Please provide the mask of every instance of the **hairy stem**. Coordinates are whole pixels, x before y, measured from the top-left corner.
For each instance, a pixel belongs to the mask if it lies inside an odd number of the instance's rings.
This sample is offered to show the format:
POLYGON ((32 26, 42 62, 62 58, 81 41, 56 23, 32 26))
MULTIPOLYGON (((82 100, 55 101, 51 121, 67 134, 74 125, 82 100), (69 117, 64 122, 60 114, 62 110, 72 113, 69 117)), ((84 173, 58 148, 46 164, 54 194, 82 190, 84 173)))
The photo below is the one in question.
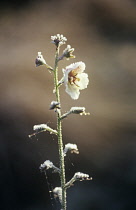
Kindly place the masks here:
MULTIPOLYGON (((62 201, 61 206, 62 204, 62 210, 66 210, 66 193, 65 182, 66 184, 65 177, 65 168, 64 159, 63 148, 62 131, 61 113, 61 110, 58 110, 57 115, 57 124, 58 140, 59 155, 60 165, 60 176, 62 192, 62 201)), ((56 50, 55 60, 54 75, 54 83, 56 98, 57 102, 61 103, 60 102, 60 98, 59 87, 58 83, 59 85, 58 74, 58 61, 59 51, 59 47, 57 47, 56 50)))

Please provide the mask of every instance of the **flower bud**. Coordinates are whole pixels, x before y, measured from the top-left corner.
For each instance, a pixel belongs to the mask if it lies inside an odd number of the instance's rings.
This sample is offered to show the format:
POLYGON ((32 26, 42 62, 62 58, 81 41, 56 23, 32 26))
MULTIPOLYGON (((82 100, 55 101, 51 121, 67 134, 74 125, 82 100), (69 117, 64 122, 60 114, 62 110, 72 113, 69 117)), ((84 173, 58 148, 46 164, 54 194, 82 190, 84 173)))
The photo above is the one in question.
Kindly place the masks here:
POLYGON ((68 44, 66 49, 65 47, 65 50, 63 52, 63 57, 66 57, 67 59, 71 58, 75 58, 75 57, 72 53, 74 52, 74 48, 71 48, 70 44, 69 46, 68 44))
POLYGON ((43 164, 41 164, 39 168, 41 171, 44 171, 49 169, 53 169, 54 174, 55 173, 57 173, 55 172, 60 173, 60 169, 55 166, 54 165, 50 160, 46 160, 43 164))
POLYGON ((58 197, 61 204, 62 202, 62 188, 60 187, 56 187, 53 189, 53 193, 55 198, 58 197))
POLYGON ((70 181, 68 181, 65 185, 65 187, 66 189, 72 186, 75 181, 79 181, 88 180, 93 180, 91 179, 93 178, 88 176, 90 175, 86 174, 80 172, 76 172, 70 181))
POLYGON ((48 170, 48 169, 53 167, 53 163, 49 160, 47 160, 42 164, 41 164, 39 168, 41 171, 48 170))
POLYGON ((61 107, 60 108, 60 103, 56 101, 52 101, 50 105, 50 110, 56 109, 60 109, 61 107))
POLYGON ((55 44, 57 47, 62 45, 65 44, 65 43, 67 40, 68 39, 61 34, 58 34, 54 36, 51 36, 51 40, 53 40, 51 42, 55 44))
POLYGON ((81 180, 79 181, 86 180, 92 180, 92 176, 90 179, 89 176, 90 175, 79 172, 76 172, 74 175, 74 179, 77 180, 81 180))
POLYGON ((85 112, 85 107, 72 107, 70 110, 71 113, 76 114, 80 114, 85 112))
POLYGON ((40 125, 35 125, 33 126, 33 130, 38 132, 44 130, 46 130, 48 128, 47 124, 38 124, 40 125))
POLYGON ((69 150, 71 153, 79 154, 79 152, 76 144, 73 144, 69 143, 65 145, 64 152, 64 156, 66 156, 66 154, 69 150))
MULTIPOLYGON (((33 130, 37 132, 35 133, 39 133, 45 131, 49 131, 51 135, 52 134, 56 134, 57 136, 57 131, 48 126, 46 125, 48 124, 38 124, 40 125, 35 125, 33 126, 33 130)), ((29 135, 30 138, 32 135, 29 135)))
POLYGON ((38 52, 38 56, 37 56, 35 61, 36 67, 37 67, 41 65, 46 65, 46 62, 41 53, 42 52, 38 52))

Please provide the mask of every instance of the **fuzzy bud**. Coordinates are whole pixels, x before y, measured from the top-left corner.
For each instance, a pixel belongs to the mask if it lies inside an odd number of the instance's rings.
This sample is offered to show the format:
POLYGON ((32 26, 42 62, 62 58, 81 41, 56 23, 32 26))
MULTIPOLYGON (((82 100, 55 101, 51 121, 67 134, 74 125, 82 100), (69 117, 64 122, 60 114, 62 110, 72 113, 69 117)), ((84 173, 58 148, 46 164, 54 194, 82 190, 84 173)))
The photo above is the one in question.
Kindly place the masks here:
POLYGON ((58 35, 51 36, 51 40, 53 40, 51 42, 55 44, 57 47, 62 45, 65 44, 65 43, 67 40, 68 39, 61 34, 56 34, 58 35))
POLYGON ((66 156, 66 154, 69 150, 71 153, 79 154, 79 152, 76 144, 73 144, 69 143, 65 145, 64 152, 64 156, 66 156))
POLYGON ((55 198, 58 197, 61 204, 62 202, 62 188, 60 187, 56 187, 53 189, 53 193, 55 198))
POLYGON ((48 126, 46 125, 48 124, 38 124, 40 125, 35 125, 33 126, 33 130, 37 132, 35 133, 39 133, 45 131, 49 131, 51 135, 52 134, 56 134, 57 136, 57 131, 48 126))
POLYGON ((76 172, 70 181, 68 181, 65 185, 65 187, 66 189, 74 185, 72 184, 76 181, 93 180, 91 179, 93 178, 88 176, 90 175, 86 174, 80 172, 76 172))
POLYGON ((85 112, 85 107, 72 107, 70 110, 71 113, 76 114, 80 114, 85 112))
POLYGON ((33 126, 33 130, 38 132, 39 131, 46 130, 48 128, 47 124, 38 124, 40 125, 35 125, 33 126))
POLYGON ((79 172, 76 172, 74 175, 74 179, 77 180, 81 180, 79 181, 86 180, 91 180, 93 178, 89 178, 89 176, 90 175, 79 172))
POLYGON ((53 169, 53 172, 56 173, 60 173, 60 169, 55 166, 54 165, 50 160, 46 160, 43 164, 41 164, 39 168, 41 171, 44 171, 49 169, 53 169))
POLYGON ((47 160, 42 164, 40 165, 39 169, 42 171, 47 170, 53 167, 53 163, 49 160, 47 160))
POLYGON ((60 108, 60 103, 56 101, 52 101, 50 105, 50 110, 56 109, 60 109, 61 107, 60 108))
POLYGON ((65 47, 65 50, 63 52, 63 57, 66 57, 67 59, 71 58, 75 58, 75 57, 72 53, 74 52, 74 48, 71 48, 70 44, 69 46, 68 44, 66 49, 65 47))
POLYGON ((42 52, 38 52, 38 56, 37 56, 35 61, 36 67, 40 66, 41 65, 46 65, 46 63, 45 59, 44 59, 42 54, 40 53, 42 52))

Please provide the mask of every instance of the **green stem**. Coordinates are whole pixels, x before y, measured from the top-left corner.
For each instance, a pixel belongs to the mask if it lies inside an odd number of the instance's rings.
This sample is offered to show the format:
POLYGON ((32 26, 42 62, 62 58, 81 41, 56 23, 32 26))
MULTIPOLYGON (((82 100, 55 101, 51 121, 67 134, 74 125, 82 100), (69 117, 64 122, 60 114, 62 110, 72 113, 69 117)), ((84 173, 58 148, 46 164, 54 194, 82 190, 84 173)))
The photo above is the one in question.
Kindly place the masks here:
MULTIPOLYGON (((59 153, 60 167, 60 176, 62 192, 62 201, 61 206, 62 204, 62 210, 66 210, 66 193, 65 182, 66 184, 65 175, 65 168, 64 159, 63 148, 62 131, 61 113, 61 110, 58 110, 57 115, 57 124, 58 140, 59 153)), ((59 84, 58 75, 58 61, 59 51, 59 47, 57 47, 56 50, 55 60, 54 75, 54 83, 56 98, 57 102, 61 103, 60 102, 60 98, 59 87, 58 82, 59 84)))

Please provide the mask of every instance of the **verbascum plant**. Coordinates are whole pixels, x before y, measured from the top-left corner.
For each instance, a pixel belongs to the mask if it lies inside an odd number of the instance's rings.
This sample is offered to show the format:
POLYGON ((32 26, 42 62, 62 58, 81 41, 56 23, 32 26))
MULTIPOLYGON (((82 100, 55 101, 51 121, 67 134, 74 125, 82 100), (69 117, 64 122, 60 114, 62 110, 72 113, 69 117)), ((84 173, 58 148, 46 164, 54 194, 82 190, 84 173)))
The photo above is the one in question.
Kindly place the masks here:
POLYGON ((66 193, 68 188, 72 186, 75 181, 92 180, 92 177, 88 177, 90 175, 79 172, 76 172, 70 180, 66 182, 65 166, 65 162, 64 160, 68 152, 79 154, 78 148, 76 144, 69 143, 64 145, 62 133, 62 120, 68 117, 68 115, 73 114, 88 115, 90 114, 85 111, 85 107, 71 107, 70 110, 62 114, 62 110, 60 98, 60 93, 59 89, 64 84, 66 93, 73 99, 76 100, 80 97, 80 91, 86 88, 89 83, 88 74, 84 72, 86 67, 85 63, 81 61, 79 62, 73 63, 66 67, 62 69, 63 76, 59 81, 59 72, 58 65, 60 61, 66 58, 67 59, 75 58, 75 55, 73 55, 74 49, 69 44, 60 56, 60 47, 66 43, 67 38, 62 35, 58 34, 51 37, 51 42, 55 45, 56 49, 54 68, 48 65, 43 56, 39 51, 35 61, 36 67, 43 65, 50 71, 53 72, 54 80, 54 87, 53 92, 55 95, 55 100, 51 102, 50 106, 50 110, 54 110, 56 114, 57 122, 56 130, 53 129, 46 124, 34 125, 33 127, 34 133, 28 136, 30 137, 37 134, 41 132, 48 131, 52 135, 56 135, 58 140, 59 162, 59 167, 56 167, 50 160, 46 160, 43 164, 40 165, 40 170, 46 173, 46 170, 51 170, 59 175, 60 179, 60 186, 54 188, 52 192, 55 198, 58 197, 60 204, 62 210, 67 210, 67 195, 66 193))

